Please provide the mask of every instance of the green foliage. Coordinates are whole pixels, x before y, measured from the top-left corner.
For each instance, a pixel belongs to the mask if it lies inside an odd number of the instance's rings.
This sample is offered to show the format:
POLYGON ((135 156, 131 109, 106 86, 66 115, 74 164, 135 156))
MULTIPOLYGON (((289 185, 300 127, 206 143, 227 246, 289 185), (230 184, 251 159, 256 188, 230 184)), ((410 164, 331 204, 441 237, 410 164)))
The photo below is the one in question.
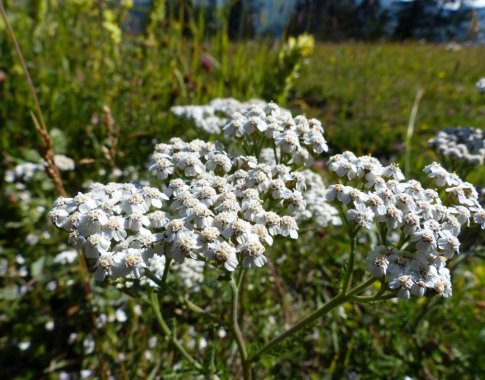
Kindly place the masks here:
MULTIPOLYGON (((401 158, 405 149, 412 149, 413 165, 412 175, 417 175, 425 163, 438 158, 427 149, 427 141, 440 129, 457 126, 474 126, 481 129, 485 123, 485 97, 476 91, 475 84, 485 71, 485 51, 479 47, 464 46, 458 51, 447 51, 443 45, 409 43, 374 45, 365 44, 319 45, 307 65, 303 66, 301 76, 292 95, 292 104, 300 111, 324 121, 329 142, 334 151, 350 150, 358 154, 373 154, 388 160, 401 158), (405 147, 406 129, 416 93, 420 89, 424 90, 417 117, 412 147, 405 147)), ((483 184, 483 170, 471 177, 483 184)))

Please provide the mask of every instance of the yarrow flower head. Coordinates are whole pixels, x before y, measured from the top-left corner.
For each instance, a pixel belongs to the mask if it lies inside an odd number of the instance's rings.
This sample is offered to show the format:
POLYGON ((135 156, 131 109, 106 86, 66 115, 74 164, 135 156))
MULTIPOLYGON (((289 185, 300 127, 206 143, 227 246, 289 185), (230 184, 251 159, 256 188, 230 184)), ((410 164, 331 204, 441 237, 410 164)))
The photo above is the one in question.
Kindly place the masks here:
POLYGON ((186 119, 192 122, 197 127, 209 133, 214 134, 220 133, 221 129, 227 122, 230 117, 237 112, 242 112, 247 108, 253 105, 267 105, 264 101, 255 99, 245 102, 241 102, 232 98, 216 98, 206 105, 197 105, 177 106, 171 107, 171 112, 178 117, 186 119))
POLYGON ((194 261, 210 264, 226 271, 233 271, 239 266, 250 268, 261 267, 267 262, 266 251, 276 237, 297 239, 299 227, 295 218, 304 207, 302 191, 305 187, 305 179, 283 165, 270 165, 258 162, 254 157, 232 156, 225 152, 221 144, 195 140, 188 143, 174 137, 166 144, 157 144, 147 168, 160 183, 156 187, 137 184, 95 183, 91 185, 88 192, 79 194, 72 198, 59 197, 50 213, 51 220, 58 227, 70 232, 69 242, 76 247, 83 248, 85 254, 95 268, 95 276, 98 280, 123 278, 136 279, 144 278, 147 270, 158 275, 165 263, 160 257, 171 258, 182 267, 194 261))
POLYGON ((462 229, 474 223, 484 228, 483 219, 484 211, 478 200, 478 193, 472 185, 463 181, 455 173, 450 173, 437 163, 426 166, 424 171, 435 185, 443 189, 441 199, 438 192, 432 189, 427 189, 415 180, 406 181, 401 171, 396 165, 382 166, 377 160, 370 157, 357 157, 349 151, 329 158, 329 167, 336 177, 344 179, 345 185, 338 183, 328 187, 326 197, 342 211, 346 210, 346 223, 354 234, 360 229, 375 230, 381 235, 381 243, 370 252, 365 261, 366 269, 375 277, 384 279, 390 289, 396 290, 399 297, 406 299, 412 296, 422 296, 428 293, 435 293, 447 298, 452 292, 450 273, 446 266, 447 260, 459 253, 460 245, 459 234, 462 229))
POLYGON ((428 141, 429 145, 442 159, 446 166, 452 169, 456 168, 457 164, 475 166, 484 164, 485 156, 485 132, 477 128, 468 127, 466 128, 448 128, 437 133, 436 137, 428 141))
POLYGON ((274 149, 275 162, 287 162, 293 165, 302 165, 309 167, 313 161, 312 155, 318 155, 329 150, 323 135, 324 131, 320 122, 315 119, 308 119, 301 115, 293 117, 290 112, 278 106, 274 103, 270 103, 264 106, 260 105, 254 105, 241 112, 234 113, 223 128, 224 136, 231 140, 238 139, 244 143, 248 141, 263 141, 270 147, 279 148, 279 153, 274 149))

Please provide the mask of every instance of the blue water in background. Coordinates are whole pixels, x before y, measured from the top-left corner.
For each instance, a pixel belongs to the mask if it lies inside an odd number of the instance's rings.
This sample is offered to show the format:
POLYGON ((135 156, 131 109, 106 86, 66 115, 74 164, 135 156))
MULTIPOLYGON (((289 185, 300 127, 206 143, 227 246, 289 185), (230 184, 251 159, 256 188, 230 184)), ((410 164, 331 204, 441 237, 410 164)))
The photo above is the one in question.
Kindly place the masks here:
MULTIPOLYGON (((277 38, 281 37, 297 6, 303 0, 247 0, 247 4, 254 14, 252 18, 255 35, 271 35, 277 38)), ((485 0, 442 0, 435 11, 445 15, 451 15, 455 12, 464 12, 474 10, 478 19, 481 30, 475 42, 485 43, 485 34, 483 30, 485 26, 485 0)), ((385 27, 386 34, 391 37, 398 24, 398 13, 404 6, 408 6, 415 0, 379 0, 382 9, 387 12, 389 17, 385 27)), ((146 15, 151 6, 151 0, 134 0, 134 6, 130 13, 128 24, 128 29, 134 32, 141 32, 146 15)), ((437 31, 438 39, 445 43, 451 40, 467 40, 470 22, 466 21, 459 25, 454 25, 437 31)), ((195 4, 206 7, 215 7, 223 5, 231 0, 192 0, 195 4)), ((364 0, 353 0, 355 5, 360 5, 364 0)))

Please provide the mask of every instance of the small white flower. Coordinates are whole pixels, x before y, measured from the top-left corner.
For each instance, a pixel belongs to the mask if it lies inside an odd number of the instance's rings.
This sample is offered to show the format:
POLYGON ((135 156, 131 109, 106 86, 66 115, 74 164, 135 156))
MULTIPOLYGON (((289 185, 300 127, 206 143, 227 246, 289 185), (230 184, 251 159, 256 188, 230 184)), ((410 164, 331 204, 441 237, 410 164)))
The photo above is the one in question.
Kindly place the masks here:
POLYGON ((475 223, 480 225, 482 229, 485 229, 485 210, 481 208, 477 207, 474 207, 470 209, 474 212, 473 215, 473 219, 475 223))
POLYGON ((66 203, 67 209, 69 213, 76 209, 81 213, 84 214, 97 207, 97 201, 91 197, 91 195, 79 193, 71 201, 66 203))
POLYGON ((163 180, 171 176, 174 172, 174 166, 173 162, 169 159, 167 155, 158 153, 155 153, 152 157, 152 162, 148 166, 148 170, 156 175, 159 180, 163 180))
POLYGON ((169 219, 164 211, 158 210, 146 215, 148 218, 150 222, 150 226, 154 228, 163 228, 167 224, 169 219))
POLYGON ((439 237, 437 241, 437 245, 440 250, 444 251, 444 255, 451 258, 455 253, 459 253, 459 249, 460 243, 456 237, 452 235, 450 231, 445 230, 439 232, 439 237))
POLYGON ((264 255, 264 247, 259 240, 257 236, 251 235, 237 247, 237 251, 243 255, 243 266, 246 268, 261 267, 268 261, 264 255))
POLYGON ((135 232, 140 231, 142 231, 146 227, 150 226, 151 222, 148 216, 140 212, 133 212, 124 219, 125 223, 125 228, 135 232))
POLYGON ((365 261, 366 269, 375 277, 379 278, 385 275, 389 264, 388 256, 393 252, 393 249, 381 245, 374 248, 367 257, 365 261))
POLYGON ((206 252, 206 257, 209 259, 213 259, 217 262, 223 264, 225 269, 231 272, 235 270, 238 264, 238 261, 236 255, 236 249, 232 246, 226 242, 222 242, 217 240, 215 242, 210 244, 209 248, 206 252))
POLYGON ((198 241, 197 236, 192 231, 188 231, 182 235, 173 243, 171 247, 170 252, 173 258, 176 262, 180 264, 184 262, 186 258, 196 259, 201 246, 198 241))
POLYGON ((398 292, 398 297, 402 299, 409 299, 410 297, 410 291, 414 284, 411 276, 409 275, 400 275, 402 276, 397 276, 392 278, 389 282, 389 285, 391 289, 399 289, 398 292))
POLYGON ((402 172, 397 164, 392 163, 392 164, 384 168, 384 170, 382 174, 382 176, 391 178, 398 181, 403 181, 405 178, 402 172))
POLYGON ((162 193, 157 189, 146 186, 144 187, 143 188, 143 193, 145 196, 145 200, 148 206, 150 207, 150 206, 155 208, 160 209, 163 205, 162 201, 165 201, 169 199, 166 194, 162 193))
POLYGON ((110 246, 110 241, 105 238, 100 234, 95 234, 88 237, 84 246, 85 253, 86 257, 91 258, 98 258, 100 254, 106 254, 110 246))
POLYGON ((374 219, 374 214, 371 209, 367 207, 363 204, 357 204, 354 209, 348 210, 347 215, 348 219, 356 223, 356 225, 369 229, 372 227, 373 217, 374 219))
POLYGON ((437 245, 434 233, 432 230, 427 229, 423 229, 414 233, 411 238, 411 242, 416 242, 416 248, 417 250, 425 253, 436 249, 437 245))
POLYGON ((282 216, 280 220, 280 234, 285 237, 289 236, 293 239, 297 239, 298 237, 298 226, 294 218, 290 216, 282 216))
POLYGON ((281 218, 275 213, 271 211, 270 212, 266 212, 263 217, 264 222, 270 234, 273 236, 277 235, 281 233, 281 228, 280 226, 281 222, 281 218))
POLYGON ((485 92, 485 78, 482 78, 476 82, 476 89, 480 92, 485 92))
POLYGON ((140 193, 136 193, 129 196, 123 201, 122 206, 123 211, 127 214, 130 215, 134 213, 144 214, 148 211, 149 207, 146 201, 140 193))
POLYGON ((347 205, 350 201, 350 195, 349 197, 350 188, 340 184, 334 184, 336 185, 332 185, 327 189, 325 197, 327 201, 333 201, 336 199, 341 202, 347 205))

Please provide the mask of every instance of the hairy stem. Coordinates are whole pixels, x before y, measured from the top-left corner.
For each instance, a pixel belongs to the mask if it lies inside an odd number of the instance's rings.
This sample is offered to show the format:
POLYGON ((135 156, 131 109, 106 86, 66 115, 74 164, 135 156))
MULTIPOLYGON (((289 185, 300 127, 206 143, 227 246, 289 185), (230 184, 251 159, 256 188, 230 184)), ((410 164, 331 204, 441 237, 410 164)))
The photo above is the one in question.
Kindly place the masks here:
POLYGON ((350 245, 350 253, 348 265, 344 276, 342 288, 342 294, 346 294, 350 286, 353 273, 355 258, 356 233, 349 231, 350 245))
POLYGON ((152 308, 154 312, 158 323, 164 334, 168 337, 170 341, 173 345, 179 352, 193 367, 203 373, 203 366, 192 357, 185 349, 172 332, 167 324, 164 319, 162 315, 158 298, 157 293, 151 291, 150 298, 150 303, 152 308))
POLYGON ((378 279, 372 278, 362 283, 347 293, 345 294, 341 292, 321 307, 300 321, 288 330, 280 334, 268 343, 252 356, 249 360, 253 362, 260 358, 263 355, 269 352, 277 346, 283 341, 299 332, 300 331, 310 326, 314 322, 335 308, 348 301, 352 300, 354 296, 366 289, 378 279))
POLYGON ((378 294, 371 296, 354 296, 352 297, 352 301, 364 303, 369 302, 376 302, 391 299, 396 297, 396 293, 389 293, 391 294, 386 294, 382 295, 378 294))
MULTIPOLYGON (((252 377, 251 368, 251 364, 248 360, 248 356, 246 347, 244 337, 240 328, 238 320, 238 310, 239 304, 238 291, 238 287, 233 277, 232 276, 230 281, 232 301, 231 316, 231 327, 238 349, 241 361, 243 372, 243 378, 246 380, 250 380, 252 377)), ((241 271, 241 277, 242 279, 243 274, 241 271)))

